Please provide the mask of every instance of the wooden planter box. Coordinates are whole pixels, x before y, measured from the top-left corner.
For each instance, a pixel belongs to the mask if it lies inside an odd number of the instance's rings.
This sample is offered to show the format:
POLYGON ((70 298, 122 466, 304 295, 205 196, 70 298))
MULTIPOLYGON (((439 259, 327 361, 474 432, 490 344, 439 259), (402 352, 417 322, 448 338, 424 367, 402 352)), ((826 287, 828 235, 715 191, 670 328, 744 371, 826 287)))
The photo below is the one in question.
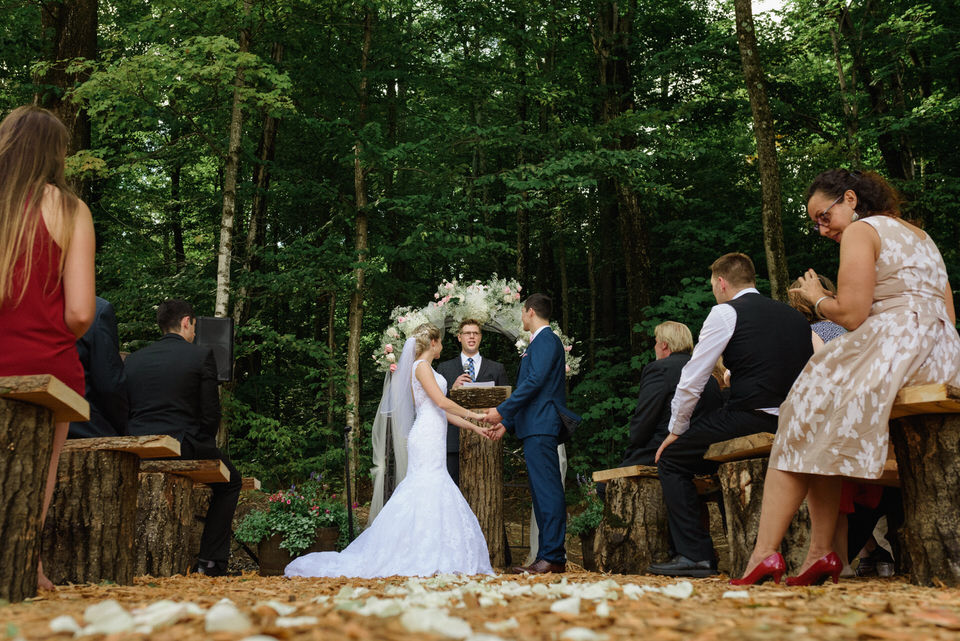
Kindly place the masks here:
MULTIPOLYGON (((284 537, 278 533, 258 543, 258 553, 260 564, 259 574, 263 576, 275 576, 282 575, 286 566, 293 560, 288 550, 279 546, 284 537)), ((316 539, 313 545, 301 553, 301 555, 309 553, 327 551, 336 551, 339 534, 338 528, 332 527, 317 528, 316 539)))

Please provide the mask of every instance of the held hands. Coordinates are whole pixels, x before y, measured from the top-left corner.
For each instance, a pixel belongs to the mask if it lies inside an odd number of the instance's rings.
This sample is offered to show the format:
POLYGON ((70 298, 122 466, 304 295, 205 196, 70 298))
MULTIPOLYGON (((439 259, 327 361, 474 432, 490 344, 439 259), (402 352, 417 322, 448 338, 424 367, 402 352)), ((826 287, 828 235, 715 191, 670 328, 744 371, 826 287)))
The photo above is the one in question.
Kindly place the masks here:
POLYGON ((491 408, 487 410, 485 417, 484 415, 481 420, 485 421, 491 425, 495 425, 500 424, 503 418, 496 408, 491 408))
POLYGON ((808 269, 800 278, 801 282, 801 287, 788 290, 799 293, 809 304, 812 304, 823 296, 831 295, 825 291, 816 273, 813 269, 808 269))
POLYGON ((471 376, 467 373, 463 373, 453 382, 452 389, 457 389, 463 386, 465 383, 472 382, 471 376))
POLYGON ((495 426, 490 428, 485 429, 484 432, 485 436, 491 440, 494 441, 500 440, 504 434, 506 430, 505 426, 501 423, 499 423, 495 426))
POLYGON ((673 433, 669 433, 660 446, 657 451, 655 455, 655 463, 658 463, 664 450, 671 444, 676 441, 679 437, 673 433))

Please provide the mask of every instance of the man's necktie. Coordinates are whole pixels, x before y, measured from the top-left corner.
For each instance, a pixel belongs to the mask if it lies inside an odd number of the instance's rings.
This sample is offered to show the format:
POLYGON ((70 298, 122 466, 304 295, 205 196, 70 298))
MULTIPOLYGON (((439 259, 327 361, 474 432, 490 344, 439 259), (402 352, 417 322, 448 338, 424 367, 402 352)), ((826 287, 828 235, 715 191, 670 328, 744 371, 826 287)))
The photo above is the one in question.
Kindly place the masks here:
POLYGON ((470 375, 471 381, 475 381, 476 377, 474 365, 474 361, 472 357, 468 357, 467 362, 468 363, 467 370, 468 374, 470 375))

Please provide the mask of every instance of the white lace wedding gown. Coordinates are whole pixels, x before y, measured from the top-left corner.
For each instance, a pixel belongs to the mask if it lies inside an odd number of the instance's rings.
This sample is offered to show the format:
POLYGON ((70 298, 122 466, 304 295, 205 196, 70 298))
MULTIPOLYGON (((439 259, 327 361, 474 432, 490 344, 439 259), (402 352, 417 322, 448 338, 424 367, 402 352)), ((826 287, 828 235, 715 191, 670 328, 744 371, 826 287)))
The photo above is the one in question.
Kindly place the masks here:
MULTIPOLYGON (((447 424, 445 412, 430 400, 419 381, 414 376, 412 382, 416 416, 407 441, 408 463, 406 476, 398 485, 371 525, 341 552, 321 552, 304 555, 291 562, 285 569, 285 576, 371 578, 393 576, 429 576, 437 573, 492 574, 487 545, 476 517, 446 470, 446 444, 447 424)), ((446 380, 434 371, 434 376, 442 391, 446 391, 446 380)))

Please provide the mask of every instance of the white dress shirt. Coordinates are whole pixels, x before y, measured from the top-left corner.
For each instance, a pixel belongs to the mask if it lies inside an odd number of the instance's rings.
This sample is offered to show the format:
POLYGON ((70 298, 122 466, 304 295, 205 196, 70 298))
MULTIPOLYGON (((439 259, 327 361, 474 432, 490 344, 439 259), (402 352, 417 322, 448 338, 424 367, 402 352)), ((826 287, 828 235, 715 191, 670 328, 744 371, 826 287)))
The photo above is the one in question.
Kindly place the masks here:
POLYGON ((481 359, 479 352, 471 357, 461 352, 461 360, 462 370, 465 374, 467 372, 468 364, 468 358, 472 358, 474 365, 474 378, 479 375, 481 359))
MULTIPOLYGON (((736 328, 737 314, 733 306, 726 304, 718 304, 712 308, 702 327, 697 344, 690 360, 684 367, 671 405, 671 418, 668 428, 669 432, 679 436, 689 429, 690 420, 704 388, 718 360, 722 355, 736 328)), ((749 293, 759 293, 754 287, 748 287, 738 292, 731 300, 749 293)), ((778 415, 779 407, 758 409, 772 415, 778 415)))

